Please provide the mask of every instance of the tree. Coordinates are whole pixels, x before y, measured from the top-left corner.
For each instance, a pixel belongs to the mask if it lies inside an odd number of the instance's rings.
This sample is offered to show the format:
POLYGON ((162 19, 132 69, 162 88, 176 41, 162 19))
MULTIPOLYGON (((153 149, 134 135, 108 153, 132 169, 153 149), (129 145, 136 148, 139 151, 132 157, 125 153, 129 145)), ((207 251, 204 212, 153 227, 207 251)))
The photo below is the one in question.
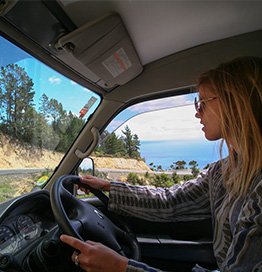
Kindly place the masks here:
POLYGON ((62 118, 65 117, 66 113, 63 108, 62 104, 60 103, 55 99, 51 98, 49 102, 49 112, 52 119, 53 123, 58 123, 58 120, 64 119, 62 118))
POLYGON ((210 166, 209 162, 203 169, 208 169, 210 166))
POLYGON ((123 141, 117 137, 115 133, 114 132, 110 134, 109 134, 105 140, 103 144, 103 150, 106 154, 117 155, 124 156, 125 154, 125 150, 123 141))
POLYGON ((43 94, 40 99, 39 111, 46 120, 50 127, 53 131, 51 132, 58 141, 55 148, 56 151, 65 152, 76 138, 79 132, 84 125, 84 121, 76 116, 74 116, 70 110, 68 114, 63 108, 62 104, 57 101, 58 100, 51 98, 50 100, 47 95, 43 94))
POLYGON ((156 170, 155 169, 155 166, 153 162, 149 163, 149 166, 152 171, 156 170))
POLYGON ((101 136, 101 140, 98 146, 96 147, 95 152, 96 154, 100 154, 104 155, 106 154, 118 156, 125 156, 126 154, 123 140, 122 139, 122 138, 116 136, 116 135, 114 132, 110 133, 109 132, 105 130, 102 134, 101 136))
POLYGON ((64 112, 59 120, 55 123, 59 126, 53 131, 55 131, 58 136, 59 134, 59 143, 56 148, 56 151, 65 152, 66 152, 72 143, 76 138, 80 131, 84 125, 84 121, 76 116, 71 113, 73 112, 69 111, 69 112, 66 116, 64 112))
POLYGON ((33 90, 33 82, 24 69, 16 64, 11 64, 1 68, 0 73, 0 130, 4 133, 12 136, 22 142, 26 142, 39 147, 65 152, 74 140, 83 126, 84 125, 84 121, 75 116, 71 112, 67 113, 63 108, 62 104, 55 99, 49 99, 47 95, 43 94, 40 99, 39 112, 36 111, 33 102, 35 92, 33 90))
POLYGON ((51 125, 47 123, 47 122, 42 114, 35 112, 35 115, 33 129, 33 134, 31 139, 31 143, 36 146, 42 149, 45 149, 54 150, 57 145, 58 145, 59 141, 59 137, 54 131, 51 125))
POLYGON ((199 170, 198 167, 197 169, 198 165, 197 161, 193 160, 189 162, 189 165, 192 173, 194 177, 197 176, 198 172, 199 174, 199 170))
POLYGON ((33 82, 24 69, 16 64, 10 64, 4 67, 1 67, 0 76, 0 95, 1 107, 0 111, 1 125, 1 130, 6 133, 20 140, 27 141, 27 143, 30 139, 29 135, 33 134, 30 131, 32 122, 34 122, 34 108, 33 100, 35 92, 33 90, 33 82))
POLYGON ((48 120, 50 116, 49 111, 49 99, 47 95, 46 94, 42 94, 42 96, 40 98, 40 103, 39 110, 40 114, 43 114, 41 115, 47 119, 45 120, 48 120))
POLYGON ((175 170, 175 168, 174 164, 171 164, 169 167, 170 170, 175 170))
POLYGON ((46 119, 48 123, 52 124, 53 127, 55 131, 59 133, 61 132, 65 132, 71 119, 73 118, 69 117, 70 113, 67 115, 66 111, 63 109, 63 105, 53 98, 49 99, 47 95, 43 94, 40 99, 40 102, 39 111, 46 119))
POLYGON ((190 167, 191 165, 191 169, 193 167, 197 167, 198 165, 197 161, 193 160, 188 163, 189 165, 190 167))
POLYGON ((163 169, 161 165, 158 165, 157 167, 157 171, 163 171, 163 169))
POLYGON ((101 140, 98 146, 95 150, 96 155, 97 154, 102 154, 100 155, 106 154, 118 156, 123 156, 121 157, 127 156, 131 158, 140 159, 141 159, 140 153, 139 150, 140 142, 138 137, 136 134, 132 134, 131 131, 127 125, 123 131, 122 130, 123 136, 119 137, 113 132, 111 133, 107 132, 109 131, 104 131, 101 136, 101 140))
POLYGON ((101 135, 100 138, 99 144, 96 147, 94 151, 95 154, 98 155, 103 155, 105 154, 104 149, 104 145, 106 138, 111 134, 106 130, 104 130, 101 135))
POLYGON ((138 137, 135 133, 134 136, 131 132, 130 128, 127 125, 124 130, 121 132, 125 135, 122 138, 124 142, 124 144, 126 151, 127 155, 131 158, 140 158, 140 151, 139 153, 140 147, 140 142, 138 137))
POLYGON ((178 169, 176 170, 181 169, 185 169, 186 162, 183 160, 182 161, 180 160, 178 161, 177 161, 173 164, 175 164, 175 169, 178 169))

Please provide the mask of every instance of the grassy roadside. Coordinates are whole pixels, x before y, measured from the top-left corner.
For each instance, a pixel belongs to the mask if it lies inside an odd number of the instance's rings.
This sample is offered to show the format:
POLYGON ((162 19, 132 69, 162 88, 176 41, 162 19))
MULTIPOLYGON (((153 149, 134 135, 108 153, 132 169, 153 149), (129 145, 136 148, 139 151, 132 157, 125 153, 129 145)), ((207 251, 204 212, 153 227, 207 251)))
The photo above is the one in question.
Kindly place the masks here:
POLYGON ((35 186, 35 182, 41 175, 37 174, 33 173, 35 174, 12 175, 8 175, 4 176, 4 175, 0 177, 0 202, 3 202, 13 198, 31 191, 35 186))

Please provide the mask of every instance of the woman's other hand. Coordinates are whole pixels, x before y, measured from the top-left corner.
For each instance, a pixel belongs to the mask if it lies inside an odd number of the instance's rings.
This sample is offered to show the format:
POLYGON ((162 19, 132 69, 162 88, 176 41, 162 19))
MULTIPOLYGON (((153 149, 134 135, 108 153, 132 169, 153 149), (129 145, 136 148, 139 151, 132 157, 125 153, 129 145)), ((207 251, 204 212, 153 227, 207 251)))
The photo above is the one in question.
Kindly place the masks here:
POLYGON ((120 255, 116 252, 100 243, 95 242, 91 241, 84 242, 80 240, 70 236, 66 235, 61 235, 60 239, 65 243, 76 249, 72 256, 72 260, 76 265, 81 267, 84 271, 93 272, 105 272, 103 271, 112 272, 122 272, 126 271, 128 260, 126 257, 120 255))

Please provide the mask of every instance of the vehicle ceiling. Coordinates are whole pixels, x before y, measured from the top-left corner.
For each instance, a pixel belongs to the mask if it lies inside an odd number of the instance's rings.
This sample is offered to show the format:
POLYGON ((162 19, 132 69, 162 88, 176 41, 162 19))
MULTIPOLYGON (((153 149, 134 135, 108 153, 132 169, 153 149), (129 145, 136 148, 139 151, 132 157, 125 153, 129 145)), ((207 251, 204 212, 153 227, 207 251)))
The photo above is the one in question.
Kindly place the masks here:
POLYGON ((19 1, 10 1, 11 7, 4 15, 5 19, 26 35, 28 39, 22 38, 16 33, 16 39, 32 51, 50 65, 77 81, 98 92, 107 99, 125 102, 152 94, 193 85, 198 74, 203 71, 215 66, 219 63, 243 55, 261 55, 261 36, 262 22, 261 17, 262 1, 168 1, 128 0, 115 1, 59 0, 59 6, 56 1, 40 0, 30 1, 17 0, 19 1), (136 72, 127 79, 107 85, 103 76, 95 74, 93 70, 74 59, 68 53, 64 54, 55 49, 54 40, 60 38, 62 32, 66 34, 105 15, 111 12, 115 12, 119 14, 130 37, 138 56, 140 63, 136 72), (33 40, 43 48, 41 50, 29 40, 33 40), (57 24, 60 20, 63 31, 58 30, 57 24), (48 7, 48 15, 42 6, 48 7), (254 32, 244 36, 240 34, 254 32), (232 39, 225 38, 238 36, 232 39))
POLYGON ((140 0, 100 1, 89 1, 61 0, 65 11, 76 25, 80 26, 101 16, 110 11, 114 11, 120 14, 138 53, 140 59, 143 65, 169 55, 201 44, 252 31, 261 29, 261 19, 262 1, 174 1, 166 0, 156 1, 140 0))
MULTIPOLYGON (((233 51, 237 56, 238 48, 233 49, 233 43, 231 44, 220 44, 221 48, 228 46, 233 50, 224 52, 221 49, 221 54, 215 51, 220 49, 211 50, 208 56, 208 47, 203 55, 203 48, 199 50, 196 49, 191 52, 179 54, 170 58, 166 58, 158 63, 156 61, 175 53, 203 44, 248 32, 262 29, 262 21, 261 19, 262 1, 172 1, 168 0, 156 1, 141 0, 99 1, 89 1, 61 0, 62 6, 66 13, 78 27, 103 15, 111 11, 117 12, 121 17, 134 45, 140 60, 144 68, 144 72, 134 80, 115 91, 115 95, 111 94, 112 99, 120 99, 122 93, 128 94, 134 92, 134 89, 140 89, 142 94, 142 88, 147 94, 152 89, 157 87, 156 92, 169 89, 190 86, 194 83, 197 75, 202 71, 216 65, 220 62, 235 57, 233 51), (175 78, 176 82, 169 80, 175 78), (202 53, 196 56, 197 52, 202 53), (177 73, 177 78, 173 76, 177 73), (204 63, 207 61, 211 63, 204 63)), ((123 97, 123 101, 128 100, 128 95, 123 97)), ((246 54, 244 51, 239 54, 246 54)))

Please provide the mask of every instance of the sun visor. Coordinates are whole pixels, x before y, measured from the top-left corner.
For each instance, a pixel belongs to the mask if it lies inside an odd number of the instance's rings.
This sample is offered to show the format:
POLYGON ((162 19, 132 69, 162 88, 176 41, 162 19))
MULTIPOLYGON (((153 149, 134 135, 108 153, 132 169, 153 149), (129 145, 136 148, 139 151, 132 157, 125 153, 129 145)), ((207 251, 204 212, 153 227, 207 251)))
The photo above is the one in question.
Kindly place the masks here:
POLYGON ((108 15, 84 25, 59 39, 56 44, 56 48, 63 50, 70 54, 82 64, 78 67, 74 67, 75 69, 79 68, 80 73, 93 81, 90 77, 88 71, 90 71, 95 79, 96 83, 104 88, 109 89, 119 85, 123 85, 134 78, 141 73, 143 69, 133 44, 119 15, 115 13, 108 15), (81 69, 83 65, 88 68, 87 73, 81 69))

